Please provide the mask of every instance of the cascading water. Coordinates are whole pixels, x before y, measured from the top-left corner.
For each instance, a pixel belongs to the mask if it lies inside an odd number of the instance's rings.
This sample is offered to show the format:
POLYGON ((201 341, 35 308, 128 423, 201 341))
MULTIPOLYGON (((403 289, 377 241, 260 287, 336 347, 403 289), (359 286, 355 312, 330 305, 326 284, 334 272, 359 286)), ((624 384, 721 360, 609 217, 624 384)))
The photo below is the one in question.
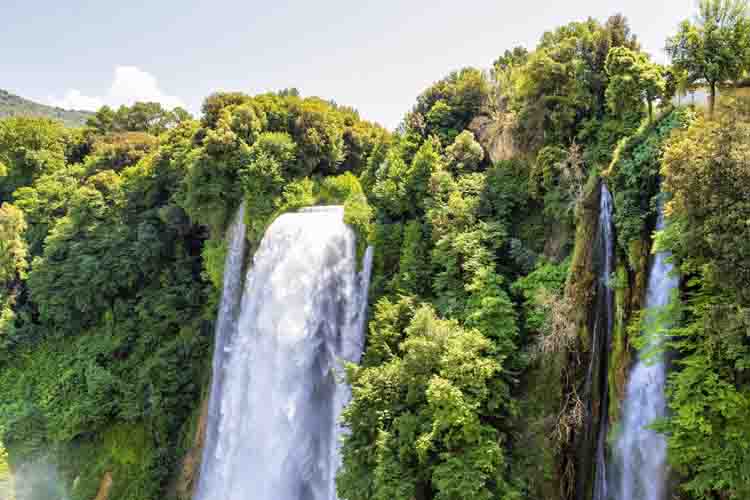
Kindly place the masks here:
POLYGON ((225 352, 234 332, 238 329, 236 324, 242 291, 242 274, 246 243, 245 204, 242 202, 227 232, 227 252, 224 265, 223 286, 215 330, 212 381, 208 413, 206 424, 206 436, 199 478, 199 491, 205 482, 205 478, 209 477, 214 462, 205 458, 215 455, 216 450, 221 408, 219 395, 223 393, 225 370, 225 352))
POLYGON ((596 375, 599 401, 599 423, 596 436, 595 466, 593 500, 607 500, 607 465, 606 456, 609 401, 609 386, 607 382, 610 346, 612 345, 612 331, 614 324, 614 291, 609 282, 612 276, 614 256, 614 241, 615 235, 612 217, 613 204, 611 195, 606 184, 602 181, 599 215, 599 277, 596 296, 596 315, 594 319, 594 335, 592 361, 598 356, 598 374, 594 373, 595 367, 593 361, 589 367, 588 378, 591 382, 596 375))
MULTIPOLYGON (((601 182, 598 239, 599 271, 596 294, 595 311, 593 329, 592 356, 587 375, 586 389, 590 403, 595 396, 599 401, 597 425, 591 422, 591 427, 595 432, 594 479, 592 500, 607 500, 606 438, 608 427, 608 407, 609 403, 608 384, 608 364, 614 321, 614 292, 609 282, 614 268, 614 242, 613 207, 612 198, 606 184, 601 182)), ((593 409, 589 407, 590 417, 593 421, 593 409)))
POLYGON ((592 333, 590 355, 583 391, 583 400, 585 404, 584 420, 581 432, 577 439, 578 459, 576 478, 576 499, 581 500, 605 500, 607 495, 606 440, 608 417, 608 364, 614 318, 614 292, 609 283, 614 266, 614 234, 612 197, 605 183, 601 181, 600 200, 595 256, 596 268, 598 272, 595 286, 594 305, 593 313, 590 317, 589 328, 592 333))
MULTIPOLYGON (((343 222, 343 207, 316 207, 280 216, 268 229, 247 275, 236 329, 222 347, 217 343, 214 365, 221 373, 213 384, 208 426, 215 431, 208 434, 196 500, 335 500, 335 474, 340 464, 339 445, 341 430, 338 419, 350 393, 342 378, 341 360, 358 362, 364 342, 364 322, 372 251, 367 252, 362 272, 357 272, 355 233, 343 222)), ((239 267, 232 268, 225 268, 225 284, 229 274, 241 272, 239 267)), ((222 305, 222 315, 232 311, 222 305)))
MULTIPOLYGON (((623 430, 618 439, 616 450, 621 471, 616 494, 617 500, 666 500, 666 444, 663 436, 647 427, 655 420, 664 416, 666 412, 665 392, 666 368, 664 360, 660 358, 652 360, 639 359, 631 372, 627 387, 624 409, 623 430)), ((678 287, 679 279, 673 272, 673 266, 668 262, 669 252, 660 252, 655 255, 648 281, 646 303, 647 310, 653 314, 668 304, 673 291, 678 287)), ((660 340, 658 335, 649 335, 649 343, 645 350, 651 350, 658 347, 660 340)), ((657 226, 657 230, 664 228, 664 217, 660 210, 657 226)), ((656 320, 653 316, 645 320, 652 323, 656 320)))

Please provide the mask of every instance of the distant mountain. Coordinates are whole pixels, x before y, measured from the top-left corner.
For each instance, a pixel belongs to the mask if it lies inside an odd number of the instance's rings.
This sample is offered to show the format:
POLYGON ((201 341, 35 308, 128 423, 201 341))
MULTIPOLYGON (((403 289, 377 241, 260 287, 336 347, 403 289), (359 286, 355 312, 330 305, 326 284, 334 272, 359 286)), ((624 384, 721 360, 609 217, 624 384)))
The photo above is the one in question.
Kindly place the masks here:
POLYGON ((72 127, 83 125, 88 117, 93 113, 85 111, 67 110, 57 107, 40 104, 23 98, 0 89, 0 119, 10 116, 41 116, 56 119, 61 121, 66 125, 72 127))

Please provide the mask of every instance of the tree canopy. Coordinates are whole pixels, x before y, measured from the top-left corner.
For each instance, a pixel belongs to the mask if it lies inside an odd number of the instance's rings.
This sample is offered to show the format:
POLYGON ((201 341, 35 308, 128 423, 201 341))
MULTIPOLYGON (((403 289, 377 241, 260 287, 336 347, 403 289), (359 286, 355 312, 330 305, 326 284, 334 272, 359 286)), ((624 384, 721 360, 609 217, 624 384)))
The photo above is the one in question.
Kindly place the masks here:
POLYGON ((712 115, 715 104, 717 86, 728 81, 735 80, 742 76, 750 61, 750 19, 748 15, 748 4, 746 0, 701 0, 695 21, 686 20, 680 24, 677 34, 667 39, 666 49, 675 67, 685 72, 689 83, 701 82, 708 85, 710 96, 709 108, 712 115))

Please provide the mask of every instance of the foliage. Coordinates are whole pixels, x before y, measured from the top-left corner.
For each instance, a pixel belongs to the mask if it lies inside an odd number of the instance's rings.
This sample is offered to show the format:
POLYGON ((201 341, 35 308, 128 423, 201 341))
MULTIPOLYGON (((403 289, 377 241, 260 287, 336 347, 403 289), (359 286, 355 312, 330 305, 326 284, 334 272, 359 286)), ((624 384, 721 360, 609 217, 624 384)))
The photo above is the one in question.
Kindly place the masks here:
POLYGON ((614 197, 614 203, 617 208, 614 217, 618 241, 622 249, 627 253, 632 242, 643 238, 648 222, 655 220, 656 210, 655 196, 659 193, 660 163, 667 139, 674 130, 684 127, 692 120, 694 115, 690 110, 678 109, 667 112, 664 116, 652 122, 644 123, 641 128, 619 145, 609 169, 605 174, 612 180, 610 184, 614 197))
POLYGON ((0 495, 1 493, 6 500, 15 500, 13 480, 10 469, 7 462, 7 452, 0 445, 0 495))
POLYGON ((0 284, 7 283, 16 279, 25 279, 28 265, 27 258, 28 251, 26 242, 23 237, 27 224, 23 212, 13 205, 5 202, 0 207, 0 284))
POLYGON ((538 154, 535 164, 530 173, 529 188, 532 196, 543 199, 545 213, 555 219, 570 223, 571 219, 582 200, 584 187, 588 176, 585 163, 580 146, 574 143, 566 150, 556 146, 548 146, 541 149, 538 154))
POLYGON ((605 67, 610 80, 605 93, 609 107, 616 113, 622 113, 631 110, 638 110, 644 100, 649 104, 649 119, 653 118, 652 104, 655 99, 663 95, 666 89, 666 84, 661 67, 651 62, 646 54, 634 51, 626 47, 616 47, 609 51, 605 67))
POLYGON ((588 120, 601 118, 605 108, 605 93, 608 83, 605 62, 610 49, 623 46, 635 50, 639 48, 625 18, 621 16, 613 16, 603 25, 592 19, 581 22, 574 22, 544 34, 539 45, 522 68, 516 83, 516 100, 512 105, 518 113, 520 126, 519 134, 522 143, 531 150, 536 150, 545 145, 556 144, 566 147, 575 139, 579 128, 588 120))
POLYGON ((190 120, 191 116, 183 109, 178 107, 171 111, 164 109, 159 102, 137 102, 130 106, 121 105, 116 111, 105 105, 87 119, 86 125, 99 134, 103 135, 126 132, 144 132, 154 135, 158 135, 176 126, 182 122, 190 120))
POLYGON ((466 129, 471 121, 479 112, 489 92, 489 83, 482 72, 473 68, 466 68, 452 73, 446 78, 435 83, 420 95, 414 108, 405 118, 402 127, 407 137, 414 142, 419 142, 433 135, 437 136, 443 146, 450 145, 462 131, 466 129))
MULTIPOLYGON (((388 494, 403 498, 463 498, 469 484, 473 484, 470 495, 515 498, 525 478, 511 478, 507 464, 509 444, 492 445, 482 437, 472 445, 497 458, 481 463, 472 448, 458 444, 441 444, 428 433, 431 398, 440 396, 445 405, 456 391, 441 384, 433 388, 423 381, 415 388, 403 387, 400 371, 414 315, 426 314, 432 322, 450 324, 435 315, 452 318, 455 330, 478 335, 474 341, 487 346, 492 354, 486 357, 498 366, 486 380, 494 399, 492 417, 488 415, 480 436, 507 436, 518 407, 512 394, 528 359, 518 352, 522 344, 518 316, 509 283, 534 268, 536 253, 524 245, 539 248, 539 240, 527 241, 528 228, 523 223, 537 208, 529 200, 528 165, 519 159, 492 164, 472 131, 455 129, 457 122, 466 128, 481 111, 484 91, 473 93, 471 115, 451 107, 445 98, 462 79, 478 83, 470 89, 482 89, 472 72, 461 72, 427 89, 386 151, 378 152, 362 174, 363 185, 375 211, 372 233, 375 257, 371 299, 377 303, 362 371, 352 368, 353 401, 348 419, 354 431, 344 444, 344 468, 340 474, 339 493, 343 498, 381 498, 388 494), (384 399, 383 392, 407 390, 406 399, 384 399), (448 480, 451 474, 466 480, 457 485, 448 480), (379 427, 372 424, 379 415, 388 415, 379 427), (417 451, 407 445, 418 440, 417 451)), ((464 366, 484 362, 483 356, 466 346, 464 366)), ((429 357, 437 362, 438 354, 429 357)))
POLYGON ((544 311, 548 302, 545 294, 561 294, 568 272, 569 262, 556 263, 541 261, 534 271, 516 281, 513 285, 512 291, 523 298, 524 325, 527 331, 533 333, 543 333, 548 325, 549 315, 544 311))
POLYGON ((484 159, 484 151, 480 144, 475 140, 474 134, 467 130, 462 132, 456 138, 452 145, 446 148, 447 155, 450 160, 450 168, 454 174, 461 174, 476 171, 484 159))
POLYGON ((247 157, 242 160, 244 164, 239 170, 239 180, 244 192, 244 196, 248 203, 247 212, 248 229, 251 241, 259 241, 265 231, 269 219, 277 209, 276 201, 281 195, 284 189, 285 180, 290 177, 288 172, 292 167, 296 157, 296 145, 288 134, 269 132, 261 135, 258 139, 247 151, 247 157))
MULTIPOLYGON (((743 1, 706 0, 697 23, 684 23, 668 44, 676 65, 659 67, 641 51, 624 15, 573 22, 545 33, 536 48, 506 50, 487 73, 470 67, 455 72, 425 89, 394 135, 360 118, 355 110, 290 89, 254 96, 236 92, 212 94, 204 101, 199 122, 180 109, 169 111, 154 102, 97 111, 81 129, 71 130, 49 119, 16 117, 0 121, 0 436, 12 464, 49 462, 57 466, 66 495, 74 500, 94 498, 105 471, 113 474, 112 500, 164 499, 182 453, 192 445, 190 432, 208 381, 211 334, 226 251, 224 235, 229 219, 244 202, 250 251, 256 249, 269 224, 282 213, 315 204, 343 204, 345 221, 356 231, 360 258, 367 244, 375 246, 370 298, 373 306, 362 366, 346 368, 353 398, 343 417, 352 432, 345 436, 338 485, 340 498, 403 500, 561 498, 573 482, 572 442, 585 413, 578 393, 580 356, 590 341, 584 325, 594 284, 592 245, 598 212, 591 195, 602 171, 614 195, 618 260, 624 252, 644 270, 660 189, 670 192, 668 229, 657 235, 657 248, 670 249, 686 281, 682 316, 673 318, 673 347, 679 355, 668 388, 673 415, 657 425, 668 434, 671 459, 689 496, 739 498, 747 497, 748 365, 747 309, 750 305, 748 163, 750 111, 744 102, 726 103, 715 122, 667 103, 686 84, 728 82, 747 68, 747 26, 743 1), (574 228, 577 233, 573 258, 568 257, 574 228)), ((640 302, 638 282, 620 262, 617 321, 623 324, 640 302)), ((626 343, 618 336, 615 357, 624 364, 626 343)))
POLYGON ((118 132, 95 139, 91 147, 91 153, 86 157, 85 166, 88 175, 92 175, 102 170, 112 170, 119 172, 128 166, 132 166, 157 149, 158 142, 156 137, 146 132, 118 132))
POLYGON ((56 170, 63 166, 65 161, 66 143, 68 136, 68 131, 59 123, 47 118, 16 117, 0 121, 0 177, 0 201, 12 201, 12 194, 17 188, 31 184, 39 176, 56 170))
POLYGON ((748 5, 746 0, 700 0, 696 22, 682 21, 676 34, 668 39, 666 49, 672 60, 674 67, 684 72, 688 83, 705 83, 709 88, 710 94, 709 113, 713 114, 717 86, 729 80, 737 80, 747 68, 750 61, 750 19, 748 15, 748 5))
MULTIPOLYGON (((349 366, 348 375, 354 386, 354 399, 344 412, 344 421, 353 432, 344 445, 344 468, 338 479, 339 494, 346 499, 371 498, 408 499, 434 492, 435 499, 484 498, 512 498, 510 486, 498 480, 497 471, 504 465, 500 446, 503 438, 486 420, 495 416, 499 403, 492 379, 501 369, 490 340, 475 330, 462 328, 457 323, 439 319, 430 306, 419 306, 402 332, 404 310, 414 306, 410 300, 404 299, 394 304, 384 299, 379 304, 372 325, 371 350, 381 353, 378 365, 349 366), (368 453, 353 452, 368 449, 368 453)), ((368 362, 376 360, 373 354, 368 354, 368 362)))
POLYGON ((682 488, 696 498, 709 498, 718 494, 731 499, 745 498, 750 492, 749 448, 744 438, 750 431, 747 416, 750 411, 750 383, 746 375, 750 362, 750 325, 748 284, 750 279, 747 265, 750 211, 747 198, 750 175, 748 168, 747 148, 750 118, 748 103, 741 100, 728 102, 719 108, 716 120, 699 117, 686 129, 678 132, 667 143, 662 164, 663 185, 673 196, 665 208, 671 223, 657 238, 657 248, 672 251, 681 273, 687 280, 683 296, 682 315, 672 319, 671 346, 679 355, 668 385, 669 403, 673 416, 661 423, 660 429, 667 433, 670 460, 684 477, 682 488))
POLYGON ((736 291, 740 302, 750 303, 750 291, 747 286, 750 281, 750 225, 750 203, 746 195, 750 180, 749 155, 745 146, 750 140, 750 103, 742 100, 729 103, 720 110, 720 114, 715 122, 699 118, 689 128, 674 136, 665 149, 662 171, 665 187, 673 196, 666 210, 676 218, 671 244, 682 259, 682 269, 687 272, 702 272, 717 286, 736 291))
MULTIPOLYGON (((284 204, 283 198, 287 185, 307 177, 316 178, 341 173, 344 168, 357 172, 363 170, 370 156, 380 142, 389 140, 383 130, 360 120, 353 110, 337 106, 317 98, 302 98, 295 94, 268 94, 252 97, 237 93, 222 93, 209 96, 204 104, 202 126, 195 135, 202 145, 190 152, 190 166, 186 177, 184 195, 180 203, 191 217, 210 227, 215 234, 221 234, 233 209, 244 199, 247 203, 247 219, 250 225, 250 240, 257 243, 271 219, 284 204)), ((336 200, 343 203, 345 197, 336 200)))
POLYGON ((685 478, 682 488, 697 498, 710 498, 714 492, 725 492, 726 498, 736 499, 745 498, 750 491, 750 471, 748 467, 750 448, 745 437, 750 431, 747 415, 750 410, 750 387, 744 374, 750 364, 750 317, 748 309, 734 304, 732 298, 696 280, 694 292, 686 305, 683 326, 669 330, 674 340, 669 344, 682 355, 676 363, 676 370, 670 375, 668 389, 669 404, 673 416, 659 425, 659 429, 667 433, 670 461, 685 478))
POLYGON ((0 414, 0 438, 10 452, 11 462, 35 464, 49 458, 60 472, 60 486, 71 499, 93 499, 105 471, 113 474, 112 499, 163 498, 180 457, 186 423, 196 411, 209 371, 210 333, 222 277, 225 248, 223 234, 229 214, 245 199, 257 244, 267 224, 281 212, 316 203, 344 203, 346 220, 360 232, 365 246, 372 213, 357 177, 349 173, 335 177, 325 176, 343 167, 360 173, 380 141, 389 141, 383 129, 363 123, 354 110, 291 93, 257 96, 217 95, 207 100, 202 124, 177 110, 169 113, 156 104, 140 103, 114 111, 102 108, 83 131, 70 131, 47 119, 16 118, 0 121, 0 197, 0 414))
POLYGON ((357 252, 358 260, 360 263, 367 247, 371 241, 373 211, 364 194, 356 192, 344 198, 344 222, 353 228, 357 237, 357 252))

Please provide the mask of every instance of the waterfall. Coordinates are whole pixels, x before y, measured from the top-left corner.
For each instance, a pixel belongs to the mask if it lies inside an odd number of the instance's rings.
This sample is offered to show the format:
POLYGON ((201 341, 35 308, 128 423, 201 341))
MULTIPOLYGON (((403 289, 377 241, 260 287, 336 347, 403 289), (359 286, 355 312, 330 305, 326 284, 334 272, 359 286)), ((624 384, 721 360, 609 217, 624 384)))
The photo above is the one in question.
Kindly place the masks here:
MULTIPOLYGON (((215 430, 207 439, 196 500, 336 500, 335 475, 339 465, 340 414, 349 397, 349 389, 343 381, 342 360, 358 362, 363 348, 365 311, 372 254, 368 249, 362 271, 357 273, 356 240, 354 232, 344 223, 342 207, 317 207, 280 216, 268 229, 247 273, 238 318, 231 334, 220 347, 218 338, 214 362, 215 369, 221 372, 212 389, 208 428, 215 430)), ((238 273, 240 268, 227 266, 225 274, 238 273)), ((232 309, 222 304, 221 316, 232 309)))
POLYGON ((597 375, 598 399, 599 397, 598 426, 596 432, 595 457, 595 471, 592 500, 607 500, 606 440, 608 425, 609 396, 608 391, 608 365, 614 320, 614 292, 609 282, 614 268, 614 240, 613 209, 612 196, 603 181, 601 187, 598 241, 600 256, 595 315, 593 331, 592 361, 587 378, 592 385, 593 379, 597 375), (593 372, 598 367, 598 374, 593 372))
POLYGON ((609 282, 614 268, 614 241, 613 204, 611 195, 605 183, 601 181, 600 194, 600 204, 595 252, 597 271, 597 280, 595 286, 594 308, 589 325, 592 333, 591 354, 586 374, 583 397, 586 405, 582 433, 579 437, 579 469, 577 475, 576 497, 580 500, 607 500, 606 438, 608 427, 608 365, 614 320, 614 292, 609 282), (593 470, 593 486, 590 482, 593 470), (588 495, 588 491, 593 491, 592 496, 588 495))
POLYGON ((215 456, 217 443, 218 425, 220 418, 220 401, 219 397, 223 392, 225 372, 225 352, 233 334, 236 330, 236 323, 241 295, 242 273, 246 243, 245 206, 244 201, 239 208, 227 232, 227 252, 224 265, 223 286, 215 331, 212 377, 204 448, 199 477, 199 491, 201 491, 206 480, 212 472, 213 462, 205 457, 215 456))
MULTIPOLYGON (((664 360, 660 358, 652 360, 639 359, 631 372, 628 382, 624 406, 623 429, 618 441, 616 450, 622 470, 617 490, 617 499, 622 500, 666 500, 666 443, 663 436, 648 428, 654 420, 664 416, 666 412, 665 392, 666 368, 664 360)), ((679 280, 673 273, 673 267, 668 261, 669 255, 666 251, 655 254, 649 276, 647 288, 646 307, 652 314, 668 304, 672 293, 678 286, 679 280)), ((660 341, 658 336, 651 336, 645 350, 651 350, 657 347, 660 341)), ((657 230, 664 228, 664 217, 661 208, 657 224, 657 230)), ((646 319, 647 323, 656 321, 653 317, 646 319)))

